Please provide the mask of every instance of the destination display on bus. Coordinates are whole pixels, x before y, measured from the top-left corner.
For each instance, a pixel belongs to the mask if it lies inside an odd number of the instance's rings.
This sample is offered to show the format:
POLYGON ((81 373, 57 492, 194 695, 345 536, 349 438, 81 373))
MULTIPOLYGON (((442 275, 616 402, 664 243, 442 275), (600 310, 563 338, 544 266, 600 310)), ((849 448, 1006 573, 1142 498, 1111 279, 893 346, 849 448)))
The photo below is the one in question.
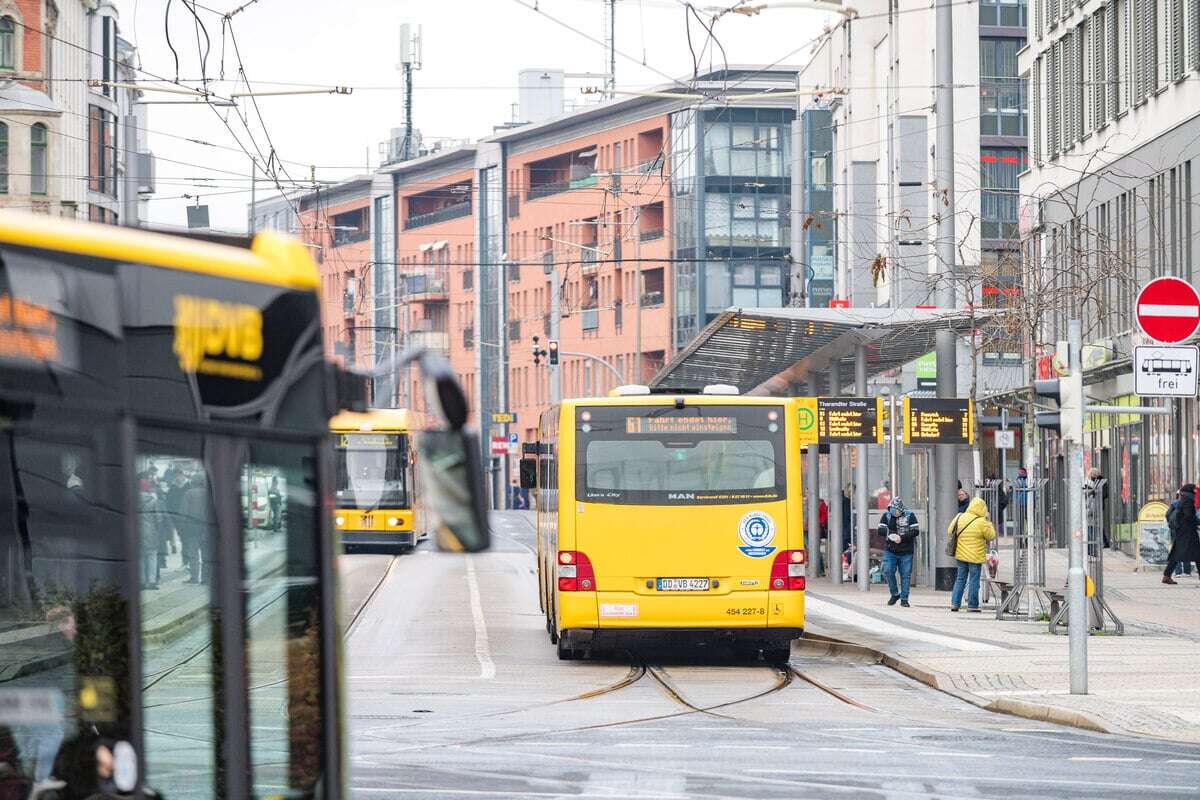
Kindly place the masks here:
POLYGON ((817 409, 818 440, 822 443, 845 444, 879 443, 883 441, 882 422, 882 400, 878 398, 818 398, 817 409))
POLYGON ((626 434, 638 435, 705 434, 716 435, 736 435, 738 431, 737 419, 730 416, 630 416, 626 418, 626 434))
POLYGON ((973 409, 970 399, 946 398, 911 398, 905 397, 903 403, 904 433, 904 444, 972 444, 974 438, 973 409))
POLYGON ((366 449, 373 449, 392 448, 398 446, 400 439, 399 435, 393 434, 354 433, 356 434, 339 434, 338 439, 339 446, 343 448, 366 449))

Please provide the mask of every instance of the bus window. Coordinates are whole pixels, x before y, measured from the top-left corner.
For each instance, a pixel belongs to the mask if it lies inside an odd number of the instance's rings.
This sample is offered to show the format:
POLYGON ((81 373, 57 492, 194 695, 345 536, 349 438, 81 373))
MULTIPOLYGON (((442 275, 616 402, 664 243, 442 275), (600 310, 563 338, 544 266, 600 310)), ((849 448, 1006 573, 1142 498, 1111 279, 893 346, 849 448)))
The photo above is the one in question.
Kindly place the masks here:
POLYGON ((129 631, 123 476, 119 467, 121 452, 117 421, 88 415, 86 428, 78 424, 79 414, 55 413, 45 407, 0 403, 0 507, 6 515, 0 527, 0 624, 6 635, 2 650, 7 669, 0 673, 0 740, 8 781, 19 796, 52 779, 66 781, 74 797, 114 790, 113 753, 130 753, 129 631))
MULTIPOLYGON (((262 529, 252 517, 243 515, 244 571, 249 705, 251 797, 311 797, 322 770, 323 737, 321 634, 321 599, 318 538, 318 498, 315 473, 315 453, 300 445, 254 443, 250 449, 250 463, 243 466, 243 485, 269 497, 272 484, 279 490, 279 510, 267 513, 280 525, 262 529)), ((243 498, 243 509, 251 508, 248 497, 243 498)))

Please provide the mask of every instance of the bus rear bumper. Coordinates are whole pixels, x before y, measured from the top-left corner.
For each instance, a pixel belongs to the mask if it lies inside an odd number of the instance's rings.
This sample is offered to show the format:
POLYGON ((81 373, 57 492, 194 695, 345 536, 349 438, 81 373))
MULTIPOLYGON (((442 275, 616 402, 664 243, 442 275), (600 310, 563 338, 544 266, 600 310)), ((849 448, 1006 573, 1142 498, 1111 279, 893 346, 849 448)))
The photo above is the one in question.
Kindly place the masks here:
POLYGON ((365 531, 344 530, 340 532, 343 546, 375 546, 398 547, 411 547, 415 545, 415 537, 413 531, 397 531, 393 532, 381 531, 365 531))
POLYGON ((768 648, 785 646, 803 636, 804 628, 718 628, 570 629, 559 633, 571 648, 587 650, 592 649, 602 650, 662 646, 731 646, 768 648))

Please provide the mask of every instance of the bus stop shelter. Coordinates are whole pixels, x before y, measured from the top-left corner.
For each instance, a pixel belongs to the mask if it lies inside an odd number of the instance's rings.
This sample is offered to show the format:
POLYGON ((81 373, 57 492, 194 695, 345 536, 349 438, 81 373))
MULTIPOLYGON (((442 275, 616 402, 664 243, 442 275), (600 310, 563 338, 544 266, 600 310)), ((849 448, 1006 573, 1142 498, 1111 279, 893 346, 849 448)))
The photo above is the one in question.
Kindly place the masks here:
MULTIPOLYGON (((934 350, 938 331, 950 329, 958 336, 969 336, 996 312, 982 309, 957 310, 868 308, 775 308, 767 309, 728 309, 707 325, 693 341, 665 365, 650 383, 657 390, 695 390, 711 384, 729 384, 744 394, 776 396, 867 396, 867 379, 897 369, 934 350)), ((854 504, 858 519, 853 540, 861 546, 868 540, 866 444, 859 444, 856 455, 854 504)), ((841 582, 840 560, 842 533, 841 512, 831 504, 829 540, 824 556, 834 582, 841 582)), ((818 503, 818 448, 808 448, 806 517, 816 520, 818 503)), ((839 500, 842 483, 841 445, 830 445, 829 493, 839 500)), ((917 572, 932 574, 935 555, 932 536, 925 536, 925 568, 917 572)), ((935 511, 932 492, 924 526, 941 517, 935 511)), ((860 588, 867 589, 867 571, 865 563, 858 572, 860 588)), ((930 485, 936 485, 936 475, 930 475, 930 485)))

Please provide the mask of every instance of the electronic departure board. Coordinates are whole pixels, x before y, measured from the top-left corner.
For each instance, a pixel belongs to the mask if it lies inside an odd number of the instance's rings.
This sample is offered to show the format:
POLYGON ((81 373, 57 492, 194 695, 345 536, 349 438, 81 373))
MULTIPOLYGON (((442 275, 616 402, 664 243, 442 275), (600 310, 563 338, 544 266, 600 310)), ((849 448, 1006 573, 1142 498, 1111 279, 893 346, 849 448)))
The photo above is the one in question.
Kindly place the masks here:
POLYGON ((817 404, 818 439, 822 443, 845 444, 878 443, 883 442, 882 417, 882 400, 878 398, 819 398, 817 404))
POLYGON ((972 444, 974 439, 973 405, 969 399, 915 398, 905 397, 903 405, 904 427, 904 444, 972 444))
POLYGON ((389 434, 357 433, 355 434, 343 434, 339 436, 339 446, 343 448, 365 449, 388 448, 397 447, 399 440, 399 435, 389 434))
POLYGON ((737 419, 730 416, 685 416, 668 415, 664 416, 626 417, 626 434, 636 435, 708 434, 713 435, 737 435, 737 419))

